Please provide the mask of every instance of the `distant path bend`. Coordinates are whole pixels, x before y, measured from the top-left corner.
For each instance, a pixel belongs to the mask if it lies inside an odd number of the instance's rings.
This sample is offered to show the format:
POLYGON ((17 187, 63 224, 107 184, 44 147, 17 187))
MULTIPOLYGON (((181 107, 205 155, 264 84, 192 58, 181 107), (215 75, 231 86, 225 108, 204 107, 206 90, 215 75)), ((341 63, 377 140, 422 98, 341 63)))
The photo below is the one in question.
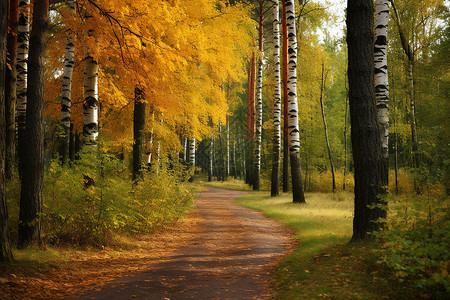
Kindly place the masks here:
POLYGON ((199 198, 195 200, 195 205, 194 209, 200 216, 201 233, 196 236, 193 243, 174 252, 169 258, 156 263, 150 270, 113 281, 102 290, 86 294, 80 299, 128 299, 132 298, 145 299, 266 299, 271 298, 272 292, 267 284, 271 277, 271 271, 274 264, 282 255, 286 254, 290 247, 291 237, 283 225, 267 218, 260 213, 240 206, 232 202, 235 198, 246 194, 246 192, 236 191, 207 187, 207 191, 200 194, 199 198))

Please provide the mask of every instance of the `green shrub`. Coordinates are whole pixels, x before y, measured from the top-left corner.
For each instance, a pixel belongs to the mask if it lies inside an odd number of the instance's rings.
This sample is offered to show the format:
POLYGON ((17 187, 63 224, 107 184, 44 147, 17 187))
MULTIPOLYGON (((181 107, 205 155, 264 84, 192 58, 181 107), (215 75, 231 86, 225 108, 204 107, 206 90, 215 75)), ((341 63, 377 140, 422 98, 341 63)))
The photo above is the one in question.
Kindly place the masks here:
POLYGON ((383 231, 376 233, 381 242, 381 248, 373 251, 377 257, 377 262, 388 269, 393 279, 404 284, 409 284, 423 292, 430 294, 435 298, 444 298, 450 291, 450 279, 449 275, 450 267, 450 218, 448 202, 446 198, 438 200, 415 196, 417 197, 404 198, 400 201, 395 202, 391 205, 390 216, 383 231))
MULTIPOLYGON (((65 244, 101 246, 109 243, 114 233, 146 233, 180 218, 191 206, 193 195, 188 186, 184 182, 190 175, 190 170, 186 170, 176 162, 163 161, 158 168, 158 172, 149 170, 145 172, 143 180, 133 184, 126 164, 107 152, 95 151, 91 148, 86 147, 80 154, 80 159, 74 162, 72 166, 62 166, 58 160, 52 161, 44 176, 44 198, 42 220, 42 236, 44 241, 53 244, 65 244)), ((17 231, 18 201, 20 194, 20 183, 10 183, 8 187, 8 198, 12 232, 14 237, 17 231)))

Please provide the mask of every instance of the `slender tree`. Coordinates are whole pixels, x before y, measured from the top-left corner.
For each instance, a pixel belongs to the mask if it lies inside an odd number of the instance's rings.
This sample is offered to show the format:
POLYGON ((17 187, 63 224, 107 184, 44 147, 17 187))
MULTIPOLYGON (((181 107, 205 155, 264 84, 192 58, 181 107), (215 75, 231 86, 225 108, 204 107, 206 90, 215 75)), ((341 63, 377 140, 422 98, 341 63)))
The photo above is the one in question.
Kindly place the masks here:
MULTIPOLYGON (((71 103, 72 80, 73 71, 74 65, 74 56, 75 52, 74 39, 74 33, 69 27, 66 31, 67 36, 65 53, 64 60, 64 64, 62 84, 61 103, 61 123, 63 127, 64 132, 61 139, 61 153, 62 161, 64 162, 68 160, 69 156, 70 145, 71 111, 72 101, 71 103)), ((68 0, 67 5, 68 9, 71 14, 75 13, 76 0, 68 0)))
POLYGON ((44 58, 46 47, 46 35, 48 24, 48 18, 49 0, 36 0, 34 3, 33 14, 33 24, 30 39, 30 48, 28 64, 29 68, 27 92, 27 97, 26 132, 27 150, 24 160, 24 166, 27 166, 23 170, 21 190, 18 235, 18 247, 23 248, 35 242, 40 242, 40 232, 41 228, 40 215, 42 211, 43 197, 44 153, 44 75, 45 69, 44 62, 44 58))
POLYGON ((330 162, 330 166, 332 174, 332 189, 334 193, 336 190, 336 183, 334 169, 333 161, 332 157, 330 144, 328 135, 328 131, 325 112, 323 97, 323 95, 325 90, 326 82, 326 78, 328 73, 328 69, 324 75, 324 62, 322 62, 322 68, 320 96, 320 100, 321 110, 324 127, 324 131, 328 154, 330 162))
POLYGON ((273 107, 274 133, 273 131, 273 147, 272 170, 271 196, 274 197, 279 195, 279 171, 280 161, 281 139, 281 92, 280 69, 280 47, 279 16, 279 2, 278 0, 274 2, 273 17, 273 37, 274 41, 273 50, 274 61, 275 83, 273 107))
MULTIPOLYGON (((196 153, 196 140, 195 136, 191 139, 189 139, 189 163, 194 167, 195 167, 196 153)), ((189 180, 190 182, 194 181, 194 173, 189 180)))
POLYGON ((349 100, 351 119, 351 135, 355 173, 355 209, 353 223, 353 241, 365 238, 369 232, 379 229, 380 224, 374 221, 385 216, 385 211, 377 205, 382 203, 379 197, 384 193, 383 185, 385 176, 380 137, 377 122, 377 117, 374 82, 373 54, 374 50, 373 43, 374 36, 373 29, 373 0, 348 0, 347 13, 348 74, 349 84, 349 100))
POLYGON ((283 9, 282 14, 282 45, 283 43, 282 52, 282 56, 283 68, 282 74, 283 78, 282 82, 283 90, 283 180, 282 178, 283 192, 289 192, 289 127, 288 104, 288 90, 287 86, 288 76, 288 35, 287 30, 286 7, 286 0, 281 0, 283 9))
POLYGON ((214 134, 213 130, 211 134, 210 145, 209 162, 209 168, 208 177, 208 181, 211 182, 213 178, 213 174, 214 158, 214 134))
POLYGON ((133 146, 133 165, 132 180, 134 181, 139 178, 143 177, 142 167, 143 163, 143 152, 145 137, 145 117, 146 103, 144 97, 144 91, 139 87, 135 87, 134 94, 134 103, 133 126, 133 137, 134 141, 133 146))
MULTIPOLYGON (((374 76, 376 101, 377 107, 377 113, 378 125, 380 128, 380 135, 383 151, 383 157, 386 173, 385 177, 388 181, 389 163, 389 149, 388 145, 389 133, 389 90, 388 77, 387 54, 387 40, 389 16, 389 0, 376 0, 375 21, 375 33, 374 56, 375 78, 374 76)), ((384 185, 388 185, 387 181, 384 185)))
POLYGON ((12 261, 12 254, 10 245, 8 225, 8 215, 6 199, 5 161, 6 159, 6 146, 5 142, 6 138, 5 102, 5 84, 6 60, 5 62, 6 54, 8 10, 8 0, 0 0, 0 263, 12 261))
POLYGON ((16 67, 17 59, 17 38, 18 16, 18 10, 19 0, 9 0, 9 10, 8 27, 9 29, 7 39, 7 62, 10 66, 6 68, 5 103, 6 125, 6 151, 5 174, 7 180, 11 180, 13 176, 13 167, 15 159, 16 145, 15 112, 16 107, 17 77, 16 67))
POLYGON ((288 62, 288 78, 287 85, 288 89, 289 131, 289 146, 291 166, 291 173, 293 193, 293 202, 298 203, 305 203, 304 191, 303 190, 301 169, 300 160, 300 140, 298 118, 297 82, 297 42, 295 18, 295 6, 293 0, 286 0, 286 15, 288 31, 288 51, 289 55, 288 62))
POLYGON ((29 30, 30 30, 29 18, 30 14, 30 0, 20 0, 19 5, 18 35, 17 38, 17 62, 16 66, 17 78, 16 101, 16 109, 17 135, 17 149, 19 165, 19 173, 22 177, 23 165, 23 158, 26 154, 27 148, 27 142, 25 137, 27 98, 26 99, 27 94, 28 60, 29 42, 30 34, 29 30))
POLYGON ((248 159, 246 174, 246 183, 252 185, 253 185, 252 160, 252 153, 255 130, 255 87, 256 79, 255 81, 256 73, 256 57, 255 52, 253 52, 249 63, 248 78, 248 90, 247 113, 247 140, 246 155, 248 159))
POLYGON ((84 51, 85 51, 84 64, 84 99, 83 108, 84 112, 83 131, 83 135, 85 136, 87 144, 95 144, 98 134, 98 63, 95 57, 96 50, 94 49, 96 42, 93 42, 95 31, 92 22, 92 16, 86 12, 85 15, 85 20, 87 31, 86 35, 87 39, 84 51))

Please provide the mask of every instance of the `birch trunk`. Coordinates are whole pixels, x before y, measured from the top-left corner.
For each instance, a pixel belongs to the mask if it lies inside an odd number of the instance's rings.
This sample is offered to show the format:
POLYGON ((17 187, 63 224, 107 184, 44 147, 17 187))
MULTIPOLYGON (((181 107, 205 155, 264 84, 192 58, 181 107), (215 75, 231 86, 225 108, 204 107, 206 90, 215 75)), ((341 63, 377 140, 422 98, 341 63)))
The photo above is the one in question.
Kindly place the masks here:
POLYGON ((279 195, 279 171, 280 161, 281 139, 281 92, 280 69, 280 47, 279 16, 279 1, 276 0, 274 5, 273 16, 273 37, 274 41, 273 54, 274 73, 275 81, 274 91, 273 114, 274 125, 273 140, 273 154, 272 173, 271 192, 271 196, 274 197, 279 195))
POLYGON ((295 10, 294 0, 286 0, 286 14, 288 33, 288 51, 289 55, 288 62, 288 76, 287 87, 288 91, 289 129, 289 148, 291 164, 291 173, 293 193, 293 202, 298 203, 305 203, 305 200, 302 183, 302 178, 300 160, 300 140, 298 118, 297 82, 297 40, 296 33, 295 10))
POLYGON ((95 31, 90 24, 92 16, 85 14, 87 31, 87 40, 84 51, 85 51, 84 66, 84 99, 83 108, 84 112, 83 131, 87 144, 95 145, 98 134, 98 63, 94 57, 96 50, 91 46, 97 43, 91 41, 95 39, 94 35, 95 31))
POLYGON ((286 193, 289 191, 289 130, 288 103, 288 93, 287 89, 288 73, 288 35, 287 30, 286 7, 286 0, 281 0, 283 9, 282 16, 282 30, 283 46, 282 50, 283 72, 283 112, 283 177, 282 182, 283 188, 283 192, 286 193))
POLYGON ((28 104, 26 116, 26 129, 25 136, 27 143, 27 152, 24 158, 24 167, 22 177, 18 233, 18 248, 24 248, 34 243, 40 243, 41 223, 41 217, 43 201, 44 159, 44 97, 45 65, 46 35, 48 24, 48 18, 49 0, 43 0, 34 2, 33 17, 33 25, 30 37, 29 74, 28 80, 27 97, 30 100, 28 104))
POLYGON ((324 76, 324 63, 322 63, 322 74, 321 83, 320 100, 321 110, 324 127, 325 138, 330 162, 330 166, 332 174, 332 189, 333 193, 336 192, 336 183, 334 169, 333 161, 331 151, 328 134, 326 118, 324 107, 323 95, 325 90, 325 85, 326 79, 328 72, 328 70, 324 76))
POLYGON ((7 131, 5 109, 6 105, 5 88, 6 83, 5 78, 5 72, 7 68, 6 64, 7 42, 8 1, 0 1, 0 80, 0 263, 8 262, 12 262, 12 255, 8 225, 8 213, 6 191, 5 160, 6 162, 6 129, 7 131))
POLYGON ((227 150, 226 157, 226 178, 230 176, 230 133, 229 122, 229 118, 227 114, 226 121, 226 146, 227 150))
POLYGON ((19 174, 21 177, 24 167, 23 162, 27 147, 25 137, 26 117, 27 97, 26 99, 27 91, 28 58, 29 45, 30 27, 29 19, 30 15, 30 0, 20 0, 19 5, 18 35, 17 38, 17 62, 16 69, 17 73, 16 106, 17 141, 19 165, 19 174))
MULTIPOLYGON (((387 40, 389 16, 389 0, 376 0, 375 21, 375 34, 374 57, 374 75, 375 93, 377 109, 377 115, 378 125, 380 129, 380 136, 382 147, 382 153, 385 166, 385 172, 387 172, 386 179, 388 179, 389 165, 389 150, 388 146, 389 132, 389 88, 388 77, 387 54, 387 40)), ((388 185, 387 181, 384 185, 388 185)))
MULTIPOLYGON (((194 168, 195 166, 195 158, 196 160, 195 154, 196 154, 195 150, 196 144, 196 140, 195 136, 191 139, 189 139, 189 162, 194 168)), ((194 181, 195 174, 195 170, 194 173, 189 180, 190 182, 194 181)))
MULTIPOLYGON (((65 162, 69 157, 70 132, 71 118, 71 92, 72 78, 74 63, 74 34, 69 27, 66 31, 67 36, 65 53, 64 60, 64 64, 62 84, 61 99, 61 123, 63 127, 64 133, 61 139, 61 153, 62 161, 65 162)), ((75 15, 75 10, 76 0, 71 0, 67 2, 67 6, 69 11, 71 15, 75 15)))
POLYGON ((211 136, 210 145, 209 162, 209 168, 208 177, 208 181, 211 182, 213 178, 213 168, 214 162, 213 164, 214 154, 213 156, 214 148, 214 134, 212 131, 211 136))
POLYGON ((259 190, 260 186, 260 179, 261 157, 262 130, 262 74, 263 64, 261 60, 258 65, 257 91, 256 96, 256 101, 255 112, 256 116, 255 129, 255 141, 254 164, 254 171, 253 186, 253 190, 259 190))

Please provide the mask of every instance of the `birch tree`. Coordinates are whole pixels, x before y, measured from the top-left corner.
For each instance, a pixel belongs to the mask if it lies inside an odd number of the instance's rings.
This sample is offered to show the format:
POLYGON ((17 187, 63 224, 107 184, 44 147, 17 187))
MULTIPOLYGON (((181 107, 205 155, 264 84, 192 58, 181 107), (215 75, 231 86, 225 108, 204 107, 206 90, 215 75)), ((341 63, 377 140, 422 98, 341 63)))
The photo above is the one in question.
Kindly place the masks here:
POLYGON ((29 18, 30 14, 30 0, 20 0, 19 5, 18 35, 17 38, 17 62, 16 69, 17 73, 16 110, 17 135, 18 139, 17 144, 18 150, 17 148, 19 163, 19 174, 22 175, 23 167, 23 158, 26 154, 25 126, 26 120, 27 97, 26 99, 27 92, 28 56, 30 28, 29 18))
POLYGON ((283 180, 282 178, 283 186, 283 192, 289 192, 289 128, 288 105, 288 93, 287 89, 288 73, 288 35, 287 30, 286 7, 286 0, 281 0, 283 9, 282 12, 282 36, 283 42, 282 55, 283 69, 282 73, 283 79, 283 138, 283 180))
POLYGON ((94 34, 95 30, 92 25, 92 16, 86 12, 85 15, 86 31, 87 29, 86 35, 87 39, 85 47, 84 70, 84 99, 83 108, 84 112, 83 131, 83 135, 85 136, 87 144, 95 144, 98 134, 98 63, 95 57, 96 43, 94 34))
POLYGON ((375 34, 374 57, 374 75, 375 93, 377 109, 377 115, 378 125, 380 128, 380 137, 383 151, 382 153, 385 166, 385 172, 387 172, 385 178, 388 179, 389 165, 389 145, 388 141, 389 137, 389 90, 388 77, 387 54, 387 40, 389 16, 389 0, 376 0, 375 15, 375 34))
POLYGON ((6 179, 5 174, 6 146, 5 142, 6 138, 5 101, 5 90, 6 54, 6 50, 8 11, 8 0, 1 0, 0 3, 0 263, 12 261, 12 255, 9 237, 8 222, 8 214, 6 198, 6 179))
POLYGON ((34 1, 33 18, 33 25, 30 37, 29 74, 28 78, 27 97, 30 101, 28 102, 26 118, 26 131, 27 151, 24 162, 24 166, 22 178, 18 233, 18 244, 19 248, 24 248, 35 242, 40 242, 40 238, 41 224, 40 220, 42 211, 43 199, 44 163, 44 77, 45 70, 44 59, 46 47, 46 35, 48 24, 48 18, 49 0, 34 1))
POLYGON ((272 170, 271 196, 274 197, 279 195, 279 171, 280 161, 281 139, 281 92, 280 69, 280 47, 279 16, 279 2, 278 0, 274 2, 273 15, 273 38, 274 42, 273 49, 274 79, 275 77, 274 89, 273 112, 274 129, 273 132, 273 147, 272 170))
MULTIPOLYGON (((189 139, 189 163, 195 168, 196 151, 195 146, 196 148, 196 140, 195 136, 191 139, 189 139)), ((190 182, 194 181, 194 173, 189 180, 190 182)))
MULTIPOLYGON (((74 33, 69 27, 66 31, 67 36, 64 60, 64 65, 62 82, 61 101, 61 123, 63 127, 64 132, 61 141, 61 156, 63 162, 67 160, 69 156, 70 133, 71 119, 71 105, 72 77, 73 73, 75 48, 74 43, 74 33)), ((75 12, 76 0, 68 0, 67 3, 67 7, 70 15, 74 15, 75 12)))
POLYGON ((286 14, 288 33, 288 51, 289 55, 288 62, 288 75, 287 88, 288 92, 289 130, 289 147, 291 166, 291 172, 293 195, 293 202, 298 203, 305 203, 305 199, 303 190, 301 169, 300 160, 300 140, 298 118, 297 82, 297 40, 296 33, 295 10, 294 0, 286 0, 286 14))

